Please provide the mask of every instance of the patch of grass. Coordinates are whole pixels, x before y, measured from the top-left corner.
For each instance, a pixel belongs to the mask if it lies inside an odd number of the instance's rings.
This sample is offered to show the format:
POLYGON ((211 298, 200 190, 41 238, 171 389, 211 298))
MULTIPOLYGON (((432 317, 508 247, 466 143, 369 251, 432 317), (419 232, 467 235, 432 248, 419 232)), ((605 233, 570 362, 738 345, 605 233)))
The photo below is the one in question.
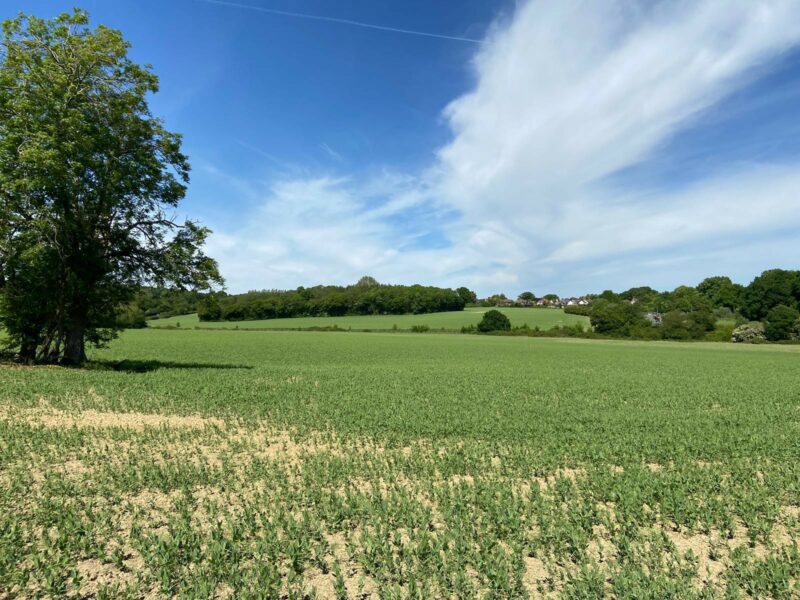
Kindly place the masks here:
MULTIPOLYGON (((306 317, 245 321, 200 322, 196 315, 186 315, 148 321, 150 327, 174 327, 179 323, 181 329, 199 327, 205 328, 244 329, 293 329, 336 328, 347 330, 410 330, 415 326, 426 326, 433 330, 459 331, 464 326, 477 325, 485 312, 492 309, 471 307, 461 311, 423 314, 419 315, 377 315, 334 317, 306 317)), ((581 324, 588 329, 590 323, 587 317, 567 314, 560 309, 522 308, 496 308, 507 316, 514 327, 526 325, 531 328, 549 329, 557 326, 581 324)))
POLYGON ((0 365, 0 597, 63 597, 420 598, 629 597, 797 597, 800 577, 800 376, 798 347, 425 335, 398 333, 351 334, 186 330, 128 330, 106 350, 94 351, 92 369, 0 365))

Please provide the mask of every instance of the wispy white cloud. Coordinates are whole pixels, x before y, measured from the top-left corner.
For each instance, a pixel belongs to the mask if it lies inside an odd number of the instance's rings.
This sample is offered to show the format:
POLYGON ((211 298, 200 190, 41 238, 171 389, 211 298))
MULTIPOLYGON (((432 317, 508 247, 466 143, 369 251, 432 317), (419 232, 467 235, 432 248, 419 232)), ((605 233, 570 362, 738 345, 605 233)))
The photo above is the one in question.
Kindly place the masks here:
POLYGON ((785 247, 785 237, 770 245, 768 237, 800 224, 800 178, 796 165, 738 164, 734 172, 710 174, 677 192, 628 187, 609 177, 650 158, 674 135, 701 120, 705 110, 765 72, 776 59, 800 42, 800 3, 793 0, 622 2, 551 1, 523 3, 508 24, 495 28, 474 59, 475 89, 453 101, 443 113, 454 134, 430 168, 416 177, 386 175, 359 181, 337 178, 304 178, 277 183, 266 196, 261 210, 242 231, 226 234, 240 241, 224 248, 225 233, 214 239, 232 288, 257 285, 294 286, 301 283, 350 281, 367 272, 386 280, 475 286, 482 292, 536 287, 571 293, 612 285, 678 283, 680 258, 694 256, 709 263, 686 273, 737 272, 732 256, 741 256, 737 239, 754 248, 746 264, 770 266, 775 246, 785 247), (432 234, 447 241, 428 249, 417 241, 432 234), (726 254, 718 249, 733 246, 738 250, 726 254))
POLYGON ((320 143, 320 147, 326 154, 330 158, 338 162, 342 162, 343 158, 341 154, 332 149, 327 143, 320 143))

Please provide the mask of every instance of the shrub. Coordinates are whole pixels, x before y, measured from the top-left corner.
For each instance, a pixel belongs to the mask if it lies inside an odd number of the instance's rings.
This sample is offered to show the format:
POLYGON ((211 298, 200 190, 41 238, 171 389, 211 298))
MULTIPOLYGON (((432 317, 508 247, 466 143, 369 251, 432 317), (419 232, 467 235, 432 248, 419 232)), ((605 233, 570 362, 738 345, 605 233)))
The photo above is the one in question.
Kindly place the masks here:
POLYGON ((628 335, 630 338, 642 340, 657 340, 662 339, 662 332, 660 327, 652 325, 645 321, 633 325, 628 328, 628 335))
POLYGON ((482 332, 503 331, 509 331, 511 328, 511 323, 507 316, 496 310, 491 310, 486 312, 478 325, 478 330, 482 332))
POLYGON ((762 342, 766 339, 764 331, 764 325, 759 322, 750 322, 737 327, 732 331, 731 341, 737 343, 758 343, 762 342))
POLYGON ((731 341, 735 327, 734 323, 730 322, 718 322, 715 327, 714 331, 706 333, 704 339, 705 341, 726 342, 731 341))
POLYGON ((428 332, 430 329, 430 327, 426 325, 415 325, 411 327, 411 331, 413 332, 420 333, 428 332))
POLYGON ((664 339, 682 340, 699 339, 705 336, 709 332, 714 330, 715 321, 711 312, 704 309, 700 309, 689 312, 674 310, 667 313, 663 316, 661 327, 662 335, 664 339))
POLYGON ((765 333, 766 340, 775 341, 781 341, 790 339, 792 335, 794 326, 800 315, 796 309, 785 305, 778 305, 769 311, 766 318, 765 333))

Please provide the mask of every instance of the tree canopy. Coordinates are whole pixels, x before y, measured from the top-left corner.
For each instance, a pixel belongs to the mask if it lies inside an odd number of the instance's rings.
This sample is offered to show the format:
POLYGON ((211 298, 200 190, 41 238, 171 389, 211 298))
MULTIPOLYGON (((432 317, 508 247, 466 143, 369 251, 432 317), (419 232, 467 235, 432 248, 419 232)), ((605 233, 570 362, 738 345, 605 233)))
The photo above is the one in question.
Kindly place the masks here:
POLYGON ((203 289, 222 282, 216 263, 200 249, 210 231, 190 221, 179 224, 171 213, 184 196, 190 168, 178 135, 169 131, 149 111, 147 96, 158 91, 158 80, 149 67, 137 65, 127 57, 129 45, 118 31, 102 26, 90 30, 87 12, 77 10, 48 21, 23 15, 4 22, 0 50, 0 321, 22 359, 82 363, 85 359, 85 341, 99 343, 114 336, 118 306, 129 300, 141 283, 203 289))
POLYGON ((477 327, 478 331, 486 333, 497 331, 509 331, 511 328, 511 324, 509 318, 501 312, 497 310, 488 310, 483 316, 477 327))
POLYGON ((456 291, 459 295, 464 300, 465 304, 472 304, 476 303, 478 299, 477 294, 473 291, 466 287, 463 286, 456 289, 456 291))
POLYGON ((743 290, 741 311, 746 318, 753 320, 763 320, 772 308, 782 305, 793 308, 800 308, 800 271, 791 271, 779 269, 766 270, 757 277, 743 290))
POLYGON ((417 314, 444 311, 462 311, 466 303, 460 294, 450 289, 416 285, 411 286, 375 284, 366 286, 360 282, 349 286, 318 286, 285 291, 255 291, 244 294, 206 298, 198 304, 198 317, 205 321, 228 320, 232 321, 312 316, 329 316, 383 314, 417 314))

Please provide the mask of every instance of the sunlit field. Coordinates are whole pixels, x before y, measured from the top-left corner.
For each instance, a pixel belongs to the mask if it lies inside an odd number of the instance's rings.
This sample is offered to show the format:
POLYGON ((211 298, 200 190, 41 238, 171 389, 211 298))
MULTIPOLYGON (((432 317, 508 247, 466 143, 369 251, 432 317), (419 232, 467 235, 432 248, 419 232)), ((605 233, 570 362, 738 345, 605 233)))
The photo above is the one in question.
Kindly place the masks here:
POLYGON ((95 351, 88 369, 0 366, 0 597, 470 598, 597 597, 606 594, 635 598, 797 597, 800 568, 800 347, 626 342, 449 335, 173 330, 128 331, 107 350, 95 351))
MULTIPOLYGON (((345 316, 341 317, 307 317, 260 320, 208 322, 200 322, 195 314, 154 320, 149 322, 150 327, 186 327, 257 329, 298 329, 339 327, 343 329, 379 331, 397 329, 408 330, 415 326, 426 326, 432 329, 459 330, 464 326, 477 325, 485 312, 492 309, 475 307, 461 311, 430 313, 426 314, 345 316)), ((513 327, 527 325, 531 328, 538 327, 543 330, 558 326, 571 326, 579 324, 588 329, 590 320, 586 317, 565 313, 560 309, 528 308, 497 308, 508 316, 513 327)))

